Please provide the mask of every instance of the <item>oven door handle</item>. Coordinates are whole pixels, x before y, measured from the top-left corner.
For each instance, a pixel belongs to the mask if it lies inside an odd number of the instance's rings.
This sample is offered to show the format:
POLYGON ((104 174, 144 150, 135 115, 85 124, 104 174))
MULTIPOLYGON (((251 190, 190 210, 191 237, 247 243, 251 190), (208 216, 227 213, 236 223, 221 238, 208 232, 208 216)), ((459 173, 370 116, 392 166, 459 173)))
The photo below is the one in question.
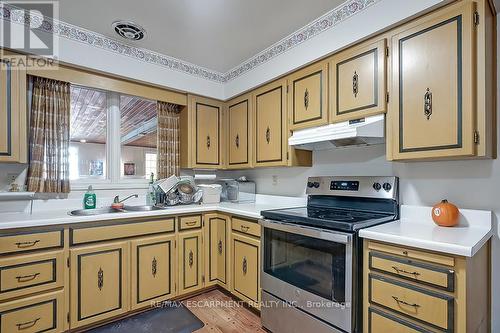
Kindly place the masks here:
POLYGON ((262 227, 285 232, 301 235, 324 240, 332 241, 338 243, 344 244, 348 244, 352 243, 352 234, 330 230, 300 225, 292 223, 277 221, 261 219, 259 223, 262 227))

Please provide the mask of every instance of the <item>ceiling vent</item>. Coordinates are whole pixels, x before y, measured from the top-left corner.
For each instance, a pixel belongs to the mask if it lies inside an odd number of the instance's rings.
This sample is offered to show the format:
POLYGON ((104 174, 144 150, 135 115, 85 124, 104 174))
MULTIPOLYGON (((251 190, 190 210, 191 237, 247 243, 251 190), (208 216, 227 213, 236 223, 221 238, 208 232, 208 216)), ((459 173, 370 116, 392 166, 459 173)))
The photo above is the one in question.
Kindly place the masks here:
POLYGON ((126 39, 136 41, 141 40, 146 36, 146 31, 139 25, 133 22, 129 21, 114 21, 112 26, 117 34, 126 39))

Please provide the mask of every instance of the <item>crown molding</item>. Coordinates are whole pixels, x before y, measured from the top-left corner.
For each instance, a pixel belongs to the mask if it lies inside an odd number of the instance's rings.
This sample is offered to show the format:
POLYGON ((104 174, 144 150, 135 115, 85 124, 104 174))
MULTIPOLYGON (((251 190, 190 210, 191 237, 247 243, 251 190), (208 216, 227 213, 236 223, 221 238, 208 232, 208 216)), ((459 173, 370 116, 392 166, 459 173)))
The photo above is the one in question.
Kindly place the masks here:
POLYGON ((4 3, 0 8, 0 19, 6 20, 27 26, 32 22, 39 26, 38 30, 77 42, 132 58, 135 60, 157 65, 175 71, 223 84, 232 80, 242 75, 320 34, 330 29, 381 0, 348 0, 340 5, 279 41, 227 72, 223 73, 202 67, 182 60, 147 49, 136 47, 119 40, 55 19, 48 19, 35 15, 27 16, 17 14, 13 5, 4 3))

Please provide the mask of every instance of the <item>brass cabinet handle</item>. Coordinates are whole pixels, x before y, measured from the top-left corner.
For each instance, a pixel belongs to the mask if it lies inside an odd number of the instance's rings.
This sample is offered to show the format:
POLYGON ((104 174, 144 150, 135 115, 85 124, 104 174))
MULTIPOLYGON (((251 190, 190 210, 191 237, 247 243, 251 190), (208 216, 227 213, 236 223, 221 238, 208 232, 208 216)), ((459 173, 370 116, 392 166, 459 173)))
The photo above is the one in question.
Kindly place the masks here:
POLYGON ((189 266, 192 267, 194 262, 194 256, 193 251, 190 251, 189 254, 189 266))
POLYGON ((426 117, 429 121, 432 114, 432 93, 428 87, 426 90, 426 92, 424 95, 424 114, 426 117))
POLYGON ((16 325, 19 331, 20 330, 25 330, 31 328, 36 325, 36 323, 41 319, 40 317, 31 321, 22 323, 17 323, 16 325))
POLYGON ((412 304, 405 301, 401 300, 397 297, 396 296, 392 296, 393 299, 399 304, 401 304, 409 306, 416 308, 418 308, 421 306, 418 304, 414 303, 412 304))
POLYGON ((309 93, 307 87, 304 93, 304 106, 307 111, 309 104, 309 93))
POLYGON ((27 248, 35 246, 41 240, 33 240, 35 241, 19 242, 15 243, 15 245, 19 248, 27 248))
POLYGON ((186 222, 184 223, 188 226, 193 226, 198 222, 196 221, 188 221, 190 222, 186 222))
POLYGON ((101 291, 103 287, 104 281, 104 273, 101 267, 100 266, 97 276, 97 281, 98 289, 101 291))
POLYGON ((240 226, 242 232, 247 233, 250 228, 250 227, 242 225, 241 224, 241 228, 240 226))
POLYGON ((266 135, 266 140, 268 144, 270 143, 271 135, 270 129, 271 128, 267 127, 265 137, 266 135))
POLYGON ((208 134, 207 136, 207 140, 206 144, 208 149, 210 148, 211 144, 210 136, 208 134))
POLYGON ((352 90, 355 97, 356 98, 359 91, 359 77, 356 71, 355 70, 352 80, 352 90))
POLYGON ((401 269, 395 266, 393 266, 391 267, 395 270, 397 274, 402 274, 400 273, 411 275, 413 275, 415 278, 421 274, 417 272, 410 272, 403 269, 401 269))
POLYGON ((246 275, 248 267, 247 266, 247 261, 246 257, 243 257, 242 266, 242 270, 244 275, 246 275))
POLYGON ((39 276, 41 274, 39 273, 38 272, 33 274, 21 276, 16 276, 16 278, 18 281, 19 282, 28 282, 33 280, 39 276))
POLYGON ((218 245, 218 251, 220 255, 222 255, 223 249, 223 245, 222 240, 219 240, 218 245))
POLYGON ((157 261, 155 257, 154 256, 152 261, 151 268, 153 277, 156 277, 157 271, 157 261))
POLYGON ((235 138, 235 145, 238 149, 240 144, 239 142, 240 141, 239 139, 239 135, 237 134, 235 138))

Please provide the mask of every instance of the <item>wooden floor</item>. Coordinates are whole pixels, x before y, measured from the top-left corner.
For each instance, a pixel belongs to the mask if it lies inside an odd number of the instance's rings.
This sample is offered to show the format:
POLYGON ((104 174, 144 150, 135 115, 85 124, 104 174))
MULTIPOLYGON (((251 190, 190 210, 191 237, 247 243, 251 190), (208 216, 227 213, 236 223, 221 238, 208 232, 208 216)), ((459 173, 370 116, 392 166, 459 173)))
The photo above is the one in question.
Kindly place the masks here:
POLYGON ((182 302, 195 315, 204 322, 205 326, 194 332, 199 333, 226 333, 267 332, 261 328, 261 322, 259 316, 242 305, 237 303, 234 299, 219 290, 214 290, 203 294, 195 296, 182 302))

